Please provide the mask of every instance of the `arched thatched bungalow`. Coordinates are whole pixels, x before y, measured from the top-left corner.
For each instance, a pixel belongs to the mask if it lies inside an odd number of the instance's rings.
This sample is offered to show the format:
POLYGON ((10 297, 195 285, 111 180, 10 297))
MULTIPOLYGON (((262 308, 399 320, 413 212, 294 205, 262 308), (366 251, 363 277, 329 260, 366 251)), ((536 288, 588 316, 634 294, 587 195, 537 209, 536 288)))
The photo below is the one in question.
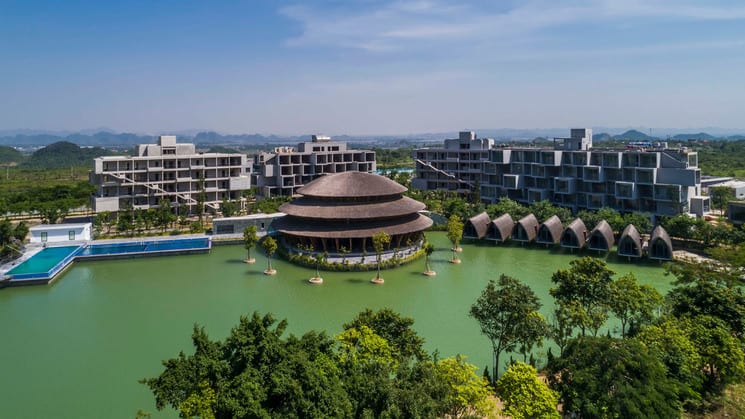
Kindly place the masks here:
POLYGON ((464 227, 463 237, 469 239, 481 239, 485 237, 487 233, 491 220, 486 212, 483 212, 471 218, 467 221, 464 227))
POLYGON ((623 256, 636 258, 640 258, 642 255, 642 239, 638 231, 633 224, 629 224, 624 229, 619 239, 617 252, 619 256, 623 256))
POLYGON ((585 245, 587 238, 587 229, 584 223, 580 218, 577 218, 571 222, 564 231, 561 238, 561 246, 565 248, 576 249, 582 249, 585 245))
POLYGON ((432 225, 432 220, 417 213, 424 208, 424 204, 402 195, 408 189, 383 176, 361 172, 345 172, 321 176, 297 190, 302 196, 282 205, 279 210, 287 215, 273 221, 272 227, 283 236, 283 245, 299 249, 313 248, 315 252, 370 254, 374 253, 372 236, 382 231, 391 237, 389 248, 402 250, 415 247, 423 240, 423 231, 432 225))
POLYGON ((539 225, 537 218, 531 213, 519 220, 517 224, 514 227, 512 235, 512 239, 517 241, 524 242, 530 242, 534 240, 537 234, 538 229, 539 225))
POLYGON ((658 225, 652 232, 649 244, 649 259, 666 260, 672 260, 673 254, 673 250, 671 240, 667 232, 663 227, 658 225))
POLYGON ((536 243, 551 245, 559 243, 563 230, 563 226, 559 217, 554 215, 540 225, 536 238, 536 243))
POLYGON ((587 245, 588 249, 606 252, 610 251, 614 243, 614 237, 611 226, 604 220, 601 220, 591 232, 587 245))
POLYGON ((504 242, 510 238, 515 224, 513 220, 509 214, 505 213, 491 222, 488 229, 487 236, 487 240, 493 240, 497 242, 504 242))

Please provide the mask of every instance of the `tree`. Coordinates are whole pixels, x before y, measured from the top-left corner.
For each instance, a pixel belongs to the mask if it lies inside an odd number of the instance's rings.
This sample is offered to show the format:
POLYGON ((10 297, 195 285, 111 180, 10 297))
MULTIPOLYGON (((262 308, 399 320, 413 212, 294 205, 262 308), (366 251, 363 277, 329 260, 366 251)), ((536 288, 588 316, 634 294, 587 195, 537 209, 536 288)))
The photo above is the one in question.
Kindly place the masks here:
POLYGON ((382 254, 383 250, 389 245, 391 241, 391 237, 384 231, 380 231, 372 236, 373 247, 376 253, 377 271, 376 281, 381 281, 380 274, 382 254))
POLYGON ((549 327, 544 317, 537 311, 528 312, 526 317, 521 322, 519 330, 517 332, 516 340, 518 352, 523 355, 523 361, 527 362, 529 353, 530 354, 534 346, 541 347, 545 338, 549 335, 549 327))
POLYGON ((488 382, 476 373, 477 367, 466 362, 464 357, 459 355, 453 358, 446 358, 436 362, 436 378, 448 388, 444 399, 445 411, 449 417, 454 418, 463 417, 470 413, 478 417, 487 416, 494 408, 487 398, 493 393, 488 382))
POLYGON ((277 272, 273 269, 271 265, 271 259, 273 255, 276 251, 278 246, 276 241, 270 236, 266 236, 263 241, 262 245, 267 256, 267 261, 268 265, 267 270, 263 273, 271 275, 277 272))
POLYGON ((495 204, 490 205, 485 209, 492 220, 504 214, 509 214, 513 220, 517 220, 529 214, 528 208, 506 197, 503 197, 495 204))
POLYGON ((134 221, 132 215, 132 213, 130 209, 125 208, 118 213, 117 222, 117 228, 118 232, 122 234, 126 233, 134 228, 134 221))
POLYGON ((175 221, 176 217, 173 213, 171 209, 171 203, 169 199, 164 197, 159 200, 156 219, 159 226, 161 226, 163 232, 175 221))
POLYGON ((427 275, 433 275, 436 273, 431 269, 430 262, 430 257, 433 252, 434 252, 435 248, 433 244, 429 242, 427 242, 423 245, 423 249, 425 254, 425 270, 424 274, 427 275))
POLYGON ((665 366, 647 347, 632 339, 619 340, 606 337, 579 337, 571 341, 567 346, 561 358, 556 358, 548 366, 548 376, 551 387, 559 392, 564 414, 590 418, 671 418, 680 416, 680 405, 677 392, 678 388, 675 382, 666 376, 665 366))
POLYGON ((453 257, 451 261, 456 263, 460 262, 455 253, 461 250, 459 244, 463 234, 464 225, 460 218, 456 216, 451 216, 448 221, 446 227, 448 240, 453 244, 453 257))
POLYGON ((358 329, 363 326, 369 327, 375 333, 385 339, 386 339, 391 348, 393 356, 401 363, 405 363, 412 358, 419 360, 427 359, 427 355, 423 348, 424 340, 418 336, 412 327, 414 323, 414 319, 408 317, 404 317, 390 309, 386 308, 377 311, 373 311, 368 308, 361 312, 349 323, 343 324, 344 330, 353 328, 358 329))
POLYGON ((230 217, 234 215, 237 211, 237 206, 236 202, 228 200, 229 199, 225 198, 222 201, 220 208, 223 216, 226 217, 230 217))
POLYGON ((565 307, 569 316, 571 325, 580 329, 583 336, 589 328, 595 336, 608 317, 610 292, 610 286, 614 272, 609 269, 604 261, 591 257, 584 257, 570 262, 570 269, 557 271, 552 276, 552 282, 558 286, 550 289, 550 294, 556 299, 557 304, 565 307))
POLYGON ((724 216, 729 202, 735 198, 734 189, 730 187, 726 186, 714 186, 709 188, 709 195, 711 200, 711 204, 713 208, 719 209, 721 215, 724 216))
POLYGON ((655 309, 659 307, 662 303, 662 296, 652 287, 648 285, 639 285, 634 274, 630 273, 618 278, 610 283, 610 289, 609 310, 618 318, 621 323, 621 336, 626 337, 627 328, 626 327, 630 322, 634 322, 637 329, 643 324, 651 322, 655 309))
POLYGON ((623 215, 623 224, 628 225, 633 224, 638 231, 642 234, 651 232, 652 228, 650 213, 645 213, 631 212, 623 215))
POLYGON ((197 182, 197 187, 199 191, 196 198, 196 213, 197 213, 200 226, 201 228, 203 225, 203 218, 205 207, 206 196, 205 189, 205 177, 204 170, 200 172, 198 183, 197 182))
POLYGON ((703 387, 704 391, 713 395, 719 394, 726 384, 740 380, 745 376, 745 357, 742 342, 734 336, 726 323, 720 319, 709 315, 700 315, 683 319, 683 328, 688 334, 690 340, 697 350, 700 362, 697 369, 704 374, 703 387))
POLYGON ((701 400, 702 394, 703 374, 701 358, 696 347, 690 339, 687 331, 683 329, 684 324, 674 317, 670 316, 655 324, 644 326, 634 338, 650 349, 650 352, 656 355, 666 367, 667 376, 679 383, 679 392, 680 400, 684 403, 695 403, 701 400))
POLYGON ((493 353, 492 377, 498 379, 499 358, 501 353, 507 351, 513 351, 521 338, 521 331, 529 317, 540 309, 541 304, 538 298, 532 290, 515 278, 502 274, 497 282, 491 279, 477 300, 471 307, 469 315, 478 321, 482 332, 491 342, 493 353))
POLYGON ((251 225, 244 228, 243 237, 243 241, 244 247, 247 251, 247 257, 245 260, 246 263, 255 263, 255 259, 251 257, 250 251, 252 247, 254 247, 258 241, 257 230, 255 225, 251 225))
POLYGON ((558 216, 563 224, 572 220, 572 212, 567 208, 555 206, 546 200, 542 201, 537 201, 531 204, 529 208, 530 213, 533 213, 540 222, 545 221, 554 215, 558 216))
POLYGON ((300 337, 282 337, 287 325, 286 321, 277 322, 273 316, 255 313, 251 316, 243 316, 224 341, 211 341, 204 329, 195 325, 192 336, 193 354, 179 353, 177 357, 163 361, 164 370, 158 377, 141 380, 153 391, 158 411, 168 405, 182 411, 182 416, 197 413, 202 417, 228 418, 241 417, 350 417, 352 404, 344 389, 341 371, 336 363, 335 342, 323 333, 310 332, 300 337))
POLYGON ((559 419, 560 415, 557 409, 559 395, 548 387, 544 382, 537 377, 537 372, 534 367, 518 361, 510 366, 496 383, 497 393, 504 406, 501 414, 509 416, 513 419, 559 419))
POLYGON ((625 226, 624 220, 621 214, 617 210, 607 207, 603 207, 598 210, 597 213, 599 220, 604 220, 608 222, 614 232, 619 232, 623 230, 625 226))

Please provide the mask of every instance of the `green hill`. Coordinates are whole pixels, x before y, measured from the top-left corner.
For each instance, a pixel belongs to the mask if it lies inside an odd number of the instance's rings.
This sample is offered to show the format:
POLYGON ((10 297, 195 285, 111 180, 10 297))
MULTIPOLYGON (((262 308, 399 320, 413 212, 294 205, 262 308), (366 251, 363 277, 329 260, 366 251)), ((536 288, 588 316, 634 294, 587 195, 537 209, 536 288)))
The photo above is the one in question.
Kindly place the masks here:
POLYGON ((0 146, 0 164, 21 163, 24 159, 24 157, 19 151, 12 147, 6 146, 0 146))
POLYGON ((82 148, 75 144, 65 141, 61 141, 49 145, 33 153, 23 164, 23 166, 37 168, 57 168, 62 167, 91 165, 94 158, 108 154, 107 150, 99 147, 88 147, 82 148))
POLYGON ((712 140, 718 138, 706 133, 701 132, 696 134, 677 134, 671 138, 677 141, 686 141, 690 139, 703 140, 712 140))
POLYGON ((650 136, 641 132, 637 130, 629 130, 621 134, 614 137, 616 140, 639 141, 651 141, 658 140, 658 138, 650 136))

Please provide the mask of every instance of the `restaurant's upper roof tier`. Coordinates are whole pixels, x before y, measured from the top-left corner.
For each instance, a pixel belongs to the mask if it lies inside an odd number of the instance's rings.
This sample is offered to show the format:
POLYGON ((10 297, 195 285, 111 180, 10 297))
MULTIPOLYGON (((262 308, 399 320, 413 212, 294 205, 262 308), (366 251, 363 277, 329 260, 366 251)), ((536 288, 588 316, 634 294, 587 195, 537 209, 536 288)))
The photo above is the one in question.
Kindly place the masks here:
POLYGON ((369 173, 352 171, 335 174, 331 174, 319 177, 296 191, 302 195, 323 198, 368 197, 378 197, 399 195, 407 191, 407 188, 383 176, 369 173))
POLYGON ((388 200, 369 202, 332 202, 316 199, 312 197, 304 196, 282 205, 279 210, 287 215, 305 218, 318 219, 358 220, 369 219, 382 219, 403 216, 417 212, 425 208, 424 204, 411 198, 399 196, 388 200))

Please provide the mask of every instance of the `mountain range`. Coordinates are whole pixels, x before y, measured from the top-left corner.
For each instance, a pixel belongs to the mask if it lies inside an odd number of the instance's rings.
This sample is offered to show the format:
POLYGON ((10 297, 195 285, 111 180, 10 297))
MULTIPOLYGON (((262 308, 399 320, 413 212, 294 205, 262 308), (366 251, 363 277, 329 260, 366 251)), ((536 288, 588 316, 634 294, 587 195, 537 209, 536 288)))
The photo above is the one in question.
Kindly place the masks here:
MULTIPOLYGON (((119 133, 103 128, 98 131, 60 132, 37 130, 10 130, 0 131, 0 145, 19 147, 37 148, 58 142, 63 141, 83 146, 122 147, 130 148, 136 144, 153 143, 157 140, 155 135, 130 133, 119 133)), ((719 139, 735 140, 745 139, 745 135, 729 130, 721 130, 717 133, 657 129, 656 132, 666 132, 665 135, 653 136, 636 129, 629 129, 623 132, 613 134, 617 129, 594 128, 593 140, 597 141, 612 140, 645 141, 686 141, 690 139, 706 140, 719 139)), ((204 146, 215 145, 250 145, 257 146, 269 144, 291 144, 309 140, 311 135, 284 136, 269 134, 222 134, 211 130, 194 133, 184 132, 180 134, 176 133, 180 141, 191 142, 204 146)), ((373 136, 335 135, 333 139, 362 144, 373 143, 391 146, 404 142, 422 142, 441 141, 447 138, 457 138, 458 132, 434 133, 373 136)), ((565 137, 568 133, 568 129, 486 129, 474 130, 479 137, 491 137, 500 140, 528 141, 537 138, 565 137)))

